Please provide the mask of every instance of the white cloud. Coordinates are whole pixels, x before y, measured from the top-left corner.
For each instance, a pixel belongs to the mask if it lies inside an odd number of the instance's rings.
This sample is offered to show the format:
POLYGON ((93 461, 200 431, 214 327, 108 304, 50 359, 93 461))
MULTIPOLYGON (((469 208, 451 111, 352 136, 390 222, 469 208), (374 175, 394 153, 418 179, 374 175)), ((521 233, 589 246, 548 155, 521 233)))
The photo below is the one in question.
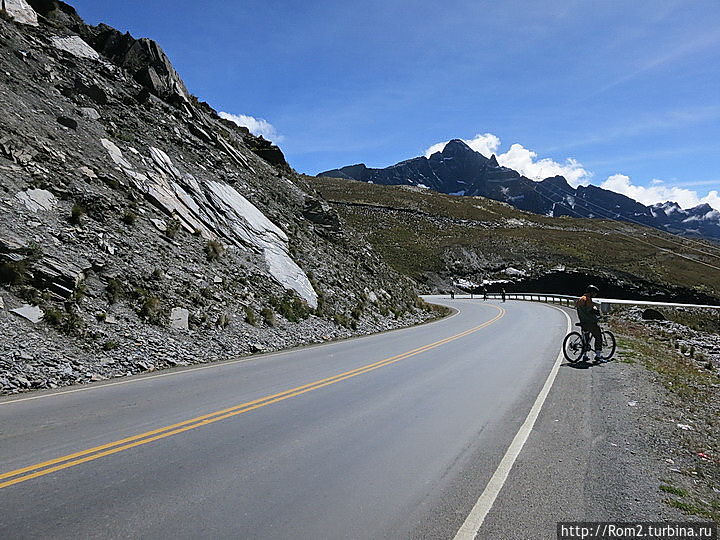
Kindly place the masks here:
POLYGON ((720 210, 720 195, 717 190, 713 190, 703 197, 696 191, 676 186, 668 186, 661 180, 654 179, 649 187, 635 185, 627 175, 616 174, 611 176, 600 185, 601 188, 608 189, 625 195, 643 204, 648 205, 670 201, 676 202, 683 208, 691 208, 703 203, 707 203, 716 210, 720 210))
MULTIPOLYGON (((496 135, 489 133, 478 134, 471 140, 462 139, 469 147, 487 157, 493 154, 495 154, 500 146, 501 141, 496 135)), ((441 152, 449 141, 445 141, 431 146, 425 151, 425 157, 429 158, 434 152, 441 152)))
MULTIPOLYGON (((533 180, 539 181, 552 176, 561 175, 565 177, 571 185, 575 186, 588 183, 592 174, 588 171, 576 160, 572 158, 567 158, 563 164, 548 158, 537 159, 537 153, 518 144, 513 144, 507 152, 502 154, 497 153, 502 142, 496 135, 489 133, 475 135, 473 139, 463 141, 474 150, 488 157, 495 153, 499 164, 513 169, 533 180)), ((432 145, 425 152, 425 156, 430 157, 434 152, 442 151, 448 141, 432 145)))
POLYGON ((247 115, 237 115, 225 112, 220 112, 219 115, 222 118, 233 122, 240 126, 247 127, 252 134, 257 136, 261 136, 270 141, 277 143, 281 142, 284 138, 283 136, 278 134, 275 127, 265 119, 257 118, 247 115))
POLYGON ((537 159, 537 153, 516 143, 512 145, 506 153, 497 156, 499 164, 515 170, 527 177, 534 180, 539 181, 549 177, 560 175, 565 177, 570 185, 575 186, 589 183, 589 179, 592 175, 575 158, 567 158, 563 164, 548 158, 537 159))

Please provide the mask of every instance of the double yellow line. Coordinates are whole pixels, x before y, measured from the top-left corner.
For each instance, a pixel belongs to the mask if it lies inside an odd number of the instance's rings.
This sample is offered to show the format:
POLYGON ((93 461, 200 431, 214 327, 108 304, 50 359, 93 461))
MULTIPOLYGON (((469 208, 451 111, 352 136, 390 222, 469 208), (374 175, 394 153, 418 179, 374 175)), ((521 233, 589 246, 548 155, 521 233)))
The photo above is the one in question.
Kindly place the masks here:
POLYGON ((40 463, 0 474, 0 489, 97 459, 181 433, 307 393, 375 370, 387 366, 471 334, 499 320, 506 313, 503 308, 489 304, 499 312, 495 317, 482 324, 465 331, 404 353, 327 378, 319 380, 278 393, 171 425, 40 463))

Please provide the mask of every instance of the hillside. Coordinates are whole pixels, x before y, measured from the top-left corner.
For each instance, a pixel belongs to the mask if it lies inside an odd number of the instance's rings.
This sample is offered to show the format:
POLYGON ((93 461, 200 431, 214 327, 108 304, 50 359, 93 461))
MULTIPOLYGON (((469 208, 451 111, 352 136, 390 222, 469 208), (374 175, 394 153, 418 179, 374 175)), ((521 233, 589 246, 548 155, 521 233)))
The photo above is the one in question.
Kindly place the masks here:
POLYGON ((449 141, 442 151, 433 153, 429 158, 422 156, 410 159, 382 169, 369 168, 361 164, 323 172, 317 175, 357 180, 384 185, 408 185, 423 186, 442 193, 460 195, 481 196, 508 203, 519 209, 546 216, 563 216, 622 220, 656 228, 666 232, 692 237, 702 237, 718 241, 720 237, 720 213, 705 203, 690 209, 682 209, 677 203, 669 202, 646 206, 624 195, 592 185, 572 187, 563 176, 550 177, 538 182, 523 176, 515 170, 499 165, 494 155, 489 158, 470 148, 463 140, 449 141))
POLYGON ((357 181, 324 177, 306 178, 325 197, 345 220, 365 237, 395 269, 418 280, 430 290, 449 289, 453 281, 480 284, 484 281, 513 280, 503 285, 510 290, 529 290, 564 293, 577 292, 590 281, 602 286, 604 295, 625 298, 668 299, 706 303, 720 303, 720 251, 711 243, 701 243, 629 223, 565 217, 548 217, 521 211, 507 204, 482 197, 446 195, 413 186, 384 186, 357 181), (704 255, 703 251, 714 253, 715 257, 704 255))
POLYGON ((0 18, 0 336, 0 392, 50 387, 313 342, 411 324, 434 316, 416 298, 412 282, 389 268, 360 237, 345 228, 333 210, 323 203, 310 185, 291 170, 278 147, 219 117, 211 107, 192 96, 158 43, 124 34, 107 26, 86 26, 71 6, 52 0, 11 0, 0 18))

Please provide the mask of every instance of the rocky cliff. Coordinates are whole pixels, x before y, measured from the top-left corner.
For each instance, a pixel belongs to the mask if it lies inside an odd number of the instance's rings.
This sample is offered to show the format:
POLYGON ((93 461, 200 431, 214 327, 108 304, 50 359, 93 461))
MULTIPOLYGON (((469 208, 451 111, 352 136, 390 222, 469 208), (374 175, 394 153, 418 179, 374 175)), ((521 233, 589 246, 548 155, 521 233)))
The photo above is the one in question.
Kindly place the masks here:
POLYGON ((411 281, 390 270, 362 239, 345 229, 337 214, 287 164, 279 148, 218 117, 213 109, 192 96, 158 43, 124 34, 104 25, 86 26, 71 6, 55 0, 3 0, 0 22, 0 336, 0 391, 7 393, 104 378, 370 332, 422 321, 434 315, 415 297, 411 281))
POLYGON ((624 195, 594 186, 571 187, 563 176, 551 177, 536 183, 513 170, 499 165, 494 155, 488 158, 473 150, 461 140, 451 140, 444 149, 427 158, 423 156, 404 161, 383 169, 368 168, 363 164, 348 166, 320 173, 318 176, 342 178, 387 185, 411 185, 425 187, 442 193, 458 195, 482 196, 509 203, 519 209, 547 216, 562 216, 624 220, 691 237, 701 237, 720 240, 720 213, 706 204, 690 209, 681 209, 675 202, 645 206, 624 195))

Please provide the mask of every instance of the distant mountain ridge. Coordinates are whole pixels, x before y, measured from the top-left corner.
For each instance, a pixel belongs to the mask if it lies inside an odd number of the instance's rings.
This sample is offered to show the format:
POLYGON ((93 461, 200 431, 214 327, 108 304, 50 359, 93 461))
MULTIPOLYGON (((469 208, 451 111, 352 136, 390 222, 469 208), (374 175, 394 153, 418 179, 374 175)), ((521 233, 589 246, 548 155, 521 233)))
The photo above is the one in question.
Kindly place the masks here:
POLYGON ((473 150, 463 140, 455 139, 448 142, 442 151, 434 153, 428 158, 422 156, 403 161, 385 168, 369 168, 362 164, 348 166, 319 173, 317 176, 349 179, 384 185, 411 185, 425 187, 445 194, 481 196, 508 203, 519 209, 553 217, 563 216, 616 219, 635 222, 668 232, 690 237, 701 237, 720 240, 720 213, 707 204, 702 204, 690 209, 682 209, 675 201, 646 206, 624 195, 592 185, 573 188, 563 176, 550 177, 538 182, 523 176, 518 171, 499 165, 494 154, 489 158, 473 150))

